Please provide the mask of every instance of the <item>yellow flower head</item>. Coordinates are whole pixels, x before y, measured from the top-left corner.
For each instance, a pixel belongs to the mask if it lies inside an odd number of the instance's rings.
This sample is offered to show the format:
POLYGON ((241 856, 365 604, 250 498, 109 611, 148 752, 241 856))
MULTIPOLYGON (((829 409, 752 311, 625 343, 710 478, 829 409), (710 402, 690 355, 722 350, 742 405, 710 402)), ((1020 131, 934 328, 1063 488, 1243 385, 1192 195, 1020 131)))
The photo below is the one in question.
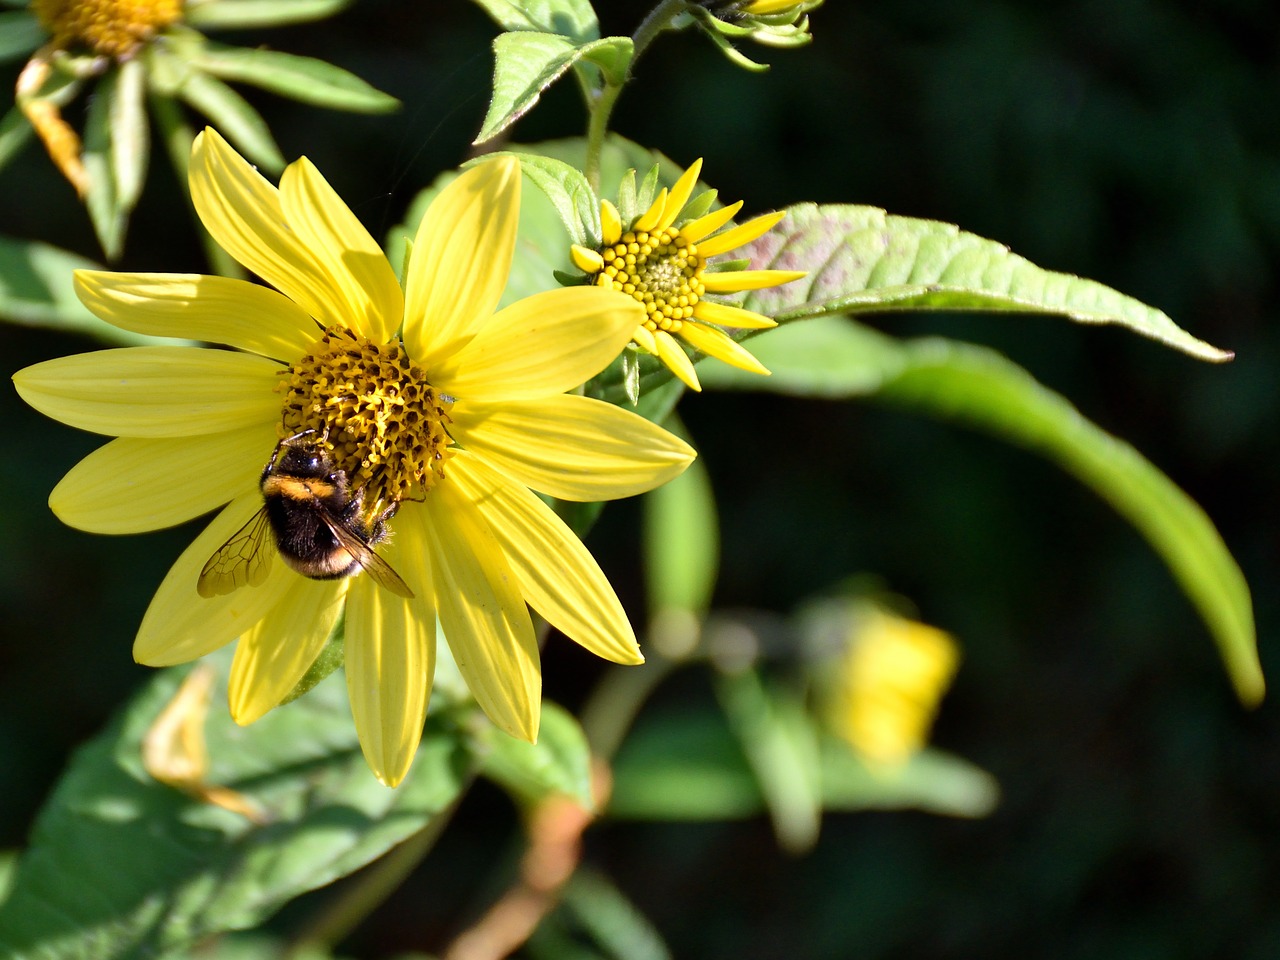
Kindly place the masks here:
POLYGON ((901 765, 923 746, 942 697, 955 674, 959 657, 955 641, 945 632, 868 606, 857 615, 835 678, 828 707, 831 728, 870 763, 887 768, 901 765))
POLYGON ((769 214, 717 234, 743 206, 741 201, 687 222, 678 222, 697 182, 703 161, 699 160, 689 167, 669 191, 663 188, 649 208, 624 229, 617 209, 607 199, 601 202, 603 245, 595 251, 575 244, 571 252, 575 265, 592 277, 596 286, 626 294, 644 307, 645 317, 631 337, 636 345, 659 358, 677 376, 695 391, 701 389, 692 361, 675 337, 701 352, 748 371, 767 375, 769 371, 722 329, 761 329, 777 326, 771 318, 705 296, 761 289, 805 277, 804 271, 746 270, 708 272, 709 260, 760 237, 784 217, 783 211, 769 214))
POLYGON ((494 313, 512 261, 519 204, 520 166, 510 158, 488 161, 461 174, 435 199, 416 232, 402 290, 380 247, 305 157, 287 167, 277 190, 213 131, 206 129, 193 146, 190 187, 198 214, 214 238, 246 268, 275 287, 215 276, 78 272, 79 297, 98 317, 130 331, 226 344, 236 350, 159 346, 108 350, 40 363, 13 377, 23 399, 63 423, 118 437, 82 461, 54 488, 49 505, 65 523, 99 533, 130 533, 167 527, 222 508, 165 577, 141 623, 133 651, 138 662, 157 666, 191 661, 239 637, 229 681, 230 710, 238 723, 250 723, 280 703, 301 679, 344 617, 347 686, 359 739, 372 770, 388 785, 399 783, 411 763, 422 729, 434 668, 437 619, 469 688, 496 726, 531 741, 538 731, 541 674, 528 603, 560 631, 602 657, 627 664, 642 661, 635 637, 612 588, 581 542, 532 490, 570 500, 602 500, 641 493, 682 472, 695 454, 685 443, 627 410, 568 392, 598 372, 621 351, 644 314, 637 304, 593 288, 569 288, 535 295, 494 313), (289 562, 300 549, 262 509, 268 492, 304 507, 332 494, 347 534, 312 513, 313 545, 350 564, 333 579, 311 579, 289 562), (281 441, 305 444, 323 476, 283 470, 281 441))
POLYGON ((129 57, 160 30, 178 20, 181 15, 181 0, 33 0, 32 10, 51 35, 51 44, 60 49, 86 48, 94 54, 119 60, 129 57))

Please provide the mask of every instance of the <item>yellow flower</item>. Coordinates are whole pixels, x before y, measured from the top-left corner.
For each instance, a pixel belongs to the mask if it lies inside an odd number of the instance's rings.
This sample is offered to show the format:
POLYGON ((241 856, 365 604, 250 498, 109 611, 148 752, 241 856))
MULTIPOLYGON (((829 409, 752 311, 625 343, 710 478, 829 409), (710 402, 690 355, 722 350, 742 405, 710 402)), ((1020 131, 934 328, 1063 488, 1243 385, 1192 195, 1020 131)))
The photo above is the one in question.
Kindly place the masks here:
POLYGON ((859 611, 832 685, 832 695, 828 708, 832 728, 868 761, 883 768, 901 765, 923 746, 942 697, 954 676, 959 659, 955 641, 945 632, 869 606, 859 611))
POLYGON ((191 661, 239 637, 229 682, 230 710, 238 723, 252 723, 292 691, 345 616, 346 680, 359 739, 372 770, 388 786, 403 779, 420 738, 434 667, 437 617, 462 674, 482 708, 501 730, 532 741, 538 733, 541 682, 539 652, 526 602, 557 628, 595 654, 624 664, 642 661, 632 629, 610 585, 579 539, 531 490, 569 500, 605 500, 646 491, 680 473, 695 455, 688 445, 644 419, 606 403, 568 393, 614 359, 643 315, 638 305, 587 287, 538 293, 493 314, 512 262, 519 202, 519 163, 502 157, 460 174, 431 205, 415 236, 402 290, 384 253, 305 157, 287 167, 277 190, 213 131, 206 129, 193 146, 189 184, 197 210, 209 233, 242 265, 277 288, 215 276, 78 272, 79 297, 100 318, 131 331, 223 343, 235 351, 163 346, 108 350, 40 363, 14 375, 20 395, 43 413, 77 427, 118 437, 74 467, 50 495, 50 506, 65 523, 94 532, 125 533, 159 529, 223 508, 169 571, 145 614, 133 649, 137 661, 156 666, 191 661), (369 575, 312 580, 275 561, 270 536, 245 586, 204 576, 205 569, 263 508, 260 480, 280 437, 305 432, 356 491, 366 533, 383 518, 394 535, 375 555, 403 581, 397 593, 369 575))
POLYGON ((692 361, 675 337, 703 353, 748 371, 766 375, 770 372, 749 352, 721 329, 761 329, 777 326, 770 317, 705 297, 765 288, 805 277, 804 271, 756 270, 707 271, 708 261, 760 237, 783 218, 784 212, 770 213, 718 234, 742 207, 741 201, 677 226, 677 222, 697 182, 703 161, 697 160, 669 190, 663 189, 648 209, 624 231, 617 209, 607 199, 600 203, 604 245, 596 251, 575 244, 571 251, 573 262, 600 287, 622 292, 644 305, 646 316, 631 337, 636 345, 657 357, 691 389, 701 389, 692 361))
POLYGON ((39 21, 50 33, 52 45, 59 49, 85 48, 94 54, 119 60, 129 57, 160 30, 178 20, 181 15, 181 0, 34 0, 31 7, 39 21))
POLYGON ((802 4, 797 0, 753 0, 740 8, 741 14, 767 16, 777 14, 794 7, 798 7, 802 4))

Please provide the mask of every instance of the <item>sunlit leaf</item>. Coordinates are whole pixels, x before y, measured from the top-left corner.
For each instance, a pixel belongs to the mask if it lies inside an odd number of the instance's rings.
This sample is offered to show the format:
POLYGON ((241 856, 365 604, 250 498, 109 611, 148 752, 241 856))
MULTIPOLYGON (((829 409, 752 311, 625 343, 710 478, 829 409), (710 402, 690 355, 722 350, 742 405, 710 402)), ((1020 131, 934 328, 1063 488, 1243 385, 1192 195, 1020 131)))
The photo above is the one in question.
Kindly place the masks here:
POLYGON ((278 175, 286 164, 265 120, 248 102, 229 86, 210 74, 193 70, 185 79, 177 93, 189 105, 203 114, 251 161, 273 175, 278 175))
POLYGON ((479 749, 482 773, 525 801, 536 802, 551 794, 569 795, 587 810, 593 808, 589 747, 581 727, 574 715, 549 700, 543 700, 538 742, 530 743, 510 736, 489 725, 485 732, 484 740, 479 749))
POLYGON ((206 71, 224 80, 250 84, 298 101, 318 106, 364 113, 379 113, 393 111, 401 105, 397 99, 378 90, 350 72, 321 60, 260 48, 239 48, 208 44, 194 58, 196 63, 206 71))
POLYGON ((589 0, 473 0, 496 22, 507 31, 527 30, 560 34, 581 44, 599 38, 598 21, 589 0))
POLYGON ((547 88, 578 62, 590 62, 620 83, 629 65, 633 48, 630 38, 610 37, 579 44, 559 34, 520 30, 501 34, 494 41, 495 65, 493 99, 475 143, 482 143, 498 135, 532 108, 547 88))
POLYGON ((224 706, 227 654, 217 657, 223 678, 206 726, 211 782, 238 790, 270 815, 264 827, 219 807, 202 804, 150 778, 141 767, 140 740, 173 693, 186 669, 169 670, 154 679, 106 731, 79 750, 38 818, 30 845, 20 862, 11 895, 0 909, 0 956, 40 956, 44 960, 157 956, 178 951, 222 931, 253 928, 288 900, 356 870, 429 823, 453 802, 470 772, 467 756, 451 723, 430 719, 413 768, 399 788, 391 790, 376 782, 360 753, 341 681, 330 680, 295 703, 243 728, 233 725, 224 706))
POLYGON ((788 208, 786 217, 770 232, 738 252, 751 257, 753 267, 809 270, 808 278, 749 294, 745 306, 784 322, 833 313, 852 315, 888 311, 977 311, 1056 314, 1087 324, 1116 324, 1205 360, 1222 361, 1233 356, 1182 331, 1166 314, 1096 282, 1040 268, 996 242, 982 238, 946 223, 891 215, 870 206, 803 204, 788 208))
POLYGON ((1239 697, 1247 704, 1259 703, 1264 691, 1249 587, 1213 524, 1200 507, 1130 445, 1106 433, 1080 415, 1067 399, 1038 383, 1028 373, 995 351, 939 338, 900 342, 839 317, 809 320, 775 330, 752 341, 753 352, 774 372, 770 378, 754 377, 724 365, 708 365, 703 372, 703 385, 833 398, 867 396, 983 429, 1049 458, 1090 487, 1135 527, 1160 555, 1213 634, 1239 697))
POLYGON ((207 0, 207 2, 189 3, 183 11, 184 20, 190 25, 204 29, 234 29, 268 27, 313 21, 331 16, 350 5, 351 0, 215 0, 207 0))
POLYGON ((509 151, 502 154, 516 157, 521 163, 522 173, 550 200, 564 227, 566 238, 556 238, 561 245, 569 242, 591 247, 599 246, 601 232, 599 206, 597 197, 578 168, 558 159, 523 152, 509 151))
POLYGON ((89 107, 84 136, 82 160, 88 183, 84 201, 100 244, 108 261, 116 260, 121 253, 130 210, 124 203, 118 189, 114 163, 118 152, 114 142, 114 131, 111 121, 114 114, 120 74, 119 70, 107 72, 99 81, 89 107))

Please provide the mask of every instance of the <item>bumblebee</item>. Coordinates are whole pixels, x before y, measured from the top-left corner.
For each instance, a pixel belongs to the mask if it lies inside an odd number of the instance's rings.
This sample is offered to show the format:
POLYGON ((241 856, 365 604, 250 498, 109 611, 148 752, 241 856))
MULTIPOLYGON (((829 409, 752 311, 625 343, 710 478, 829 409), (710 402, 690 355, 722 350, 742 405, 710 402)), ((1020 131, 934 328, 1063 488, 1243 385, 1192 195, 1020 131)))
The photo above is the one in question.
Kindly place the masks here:
POLYGON ((260 482, 264 507, 229 539, 204 565, 197 583, 197 592, 205 598, 229 593, 246 584, 256 586, 266 579, 273 551, 264 548, 268 527, 272 531, 278 553, 293 570, 312 579, 331 580, 367 572, 380 586, 409 599, 415 595, 393 568, 374 552, 374 547, 389 536, 385 525, 399 507, 398 501, 374 518, 364 516, 363 487, 352 492, 345 471, 337 468, 323 447, 300 434, 280 441, 262 473, 260 482))

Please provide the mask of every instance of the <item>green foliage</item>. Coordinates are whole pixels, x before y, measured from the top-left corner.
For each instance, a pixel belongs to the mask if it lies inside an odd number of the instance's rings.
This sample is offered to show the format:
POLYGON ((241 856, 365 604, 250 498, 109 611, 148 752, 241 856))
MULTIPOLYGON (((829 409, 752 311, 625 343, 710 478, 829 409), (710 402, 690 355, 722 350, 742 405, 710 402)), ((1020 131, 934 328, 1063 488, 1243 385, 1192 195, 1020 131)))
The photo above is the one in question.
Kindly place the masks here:
MULTIPOLYGON (((240 791, 268 815, 267 823, 255 824, 239 814, 196 801, 152 779, 142 767, 140 741, 187 671, 182 667, 160 673, 113 724, 78 752, 37 822, 30 847, 19 864, 11 895, 0 909, 0 954, 58 958, 151 956, 184 949, 212 934, 255 926, 290 899, 358 869, 427 825, 449 808, 469 778, 474 762, 449 718, 432 718, 411 774, 392 792, 371 778, 355 737, 342 683, 324 683, 302 700, 245 728, 236 727, 223 707, 226 686, 220 683, 205 731, 212 763, 210 781, 240 791)), ((229 656, 218 656, 224 672, 229 656)))
POLYGON ((250 84, 304 103, 327 108, 366 113, 381 113, 396 110, 401 105, 397 99, 378 90, 351 73, 324 61, 265 49, 245 49, 206 44, 191 61, 219 79, 250 84))
POLYGON ((587 810, 593 809, 590 758, 585 736, 576 718, 563 708, 550 701, 544 700, 538 743, 532 744, 510 737, 491 727, 486 729, 478 746, 482 774, 504 787, 514 796, 528 803, 535 803, 552 794, 567 794, 587 810))
POLYGON ((854 314, 904 310, 1009 312, 1062 315, 1081 323, 1120 325, 1204 360, 1223 361, 1233 356, 1187 334, 1164 313, 1093 281, 1041 269, 1002 245, 940 222, 888 215, 881 209, 860 206, 800 204, 787 210, 787 217, 771 232, 743 250, 757 266, 811 270, 804 280, 753 293, 745 305, 784 322, 833 313, 854 314))
POLYGON ((902 343, 838 317, 796 323, 752 342, 757 356, 774 371, 771 378, 754 377, 728 367, 707 365, 705 384, 722 388, 768 390, 795 395, 833 398, 867 396, 974 426, 1046 456, 1093 489, 1150 541, 1197 609, 1216 640, 1239 697, 1248 705, 1257 705, 1264 690, 1248 587, 1240 570, 1210 520, 1193 501, 1137 451, 1089 422, 1064 398, 1036 382, 1028 373, 992 350, 935 338, 902 343))
MULTIPOLYGON (((698 459, 679 477, 645 495, 643 541, 645 575, 649 609, 653 614, 674 609, 704 616, 710 605, 719 565, 719 537, 716 506, 706 466, 698 459)), ((677 434, 683 436, 683 430, 674 424, 677 434)))

